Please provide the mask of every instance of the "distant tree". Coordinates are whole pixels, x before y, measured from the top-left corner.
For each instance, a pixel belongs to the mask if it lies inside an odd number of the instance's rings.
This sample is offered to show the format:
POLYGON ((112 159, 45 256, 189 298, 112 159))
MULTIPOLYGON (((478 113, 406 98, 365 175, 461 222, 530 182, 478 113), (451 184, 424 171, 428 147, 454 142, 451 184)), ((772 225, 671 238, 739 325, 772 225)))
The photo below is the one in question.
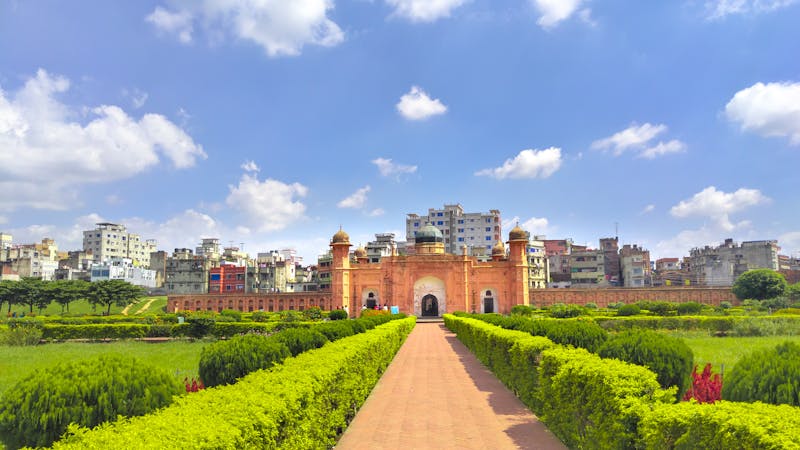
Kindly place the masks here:
POLYGON ((110 314, 110 309, 112 304, 123 307, 133 303, 145 294, 145 290, 141 287, 133 285, 123 280, 113 279, 115 280, 105 280, 91 283, 87 291, 87 299, 94 305, 101 305, 106 306, 106 314, 110 314))
POLYGON ((754 269, 743 273, 735 282, 732 288, 733 293, 741 300, 748 299, 754 299, 761 300, 774 298, 783 294, 787 287, 787 283, 783 275, 775 271, 768 269, 754 269))
POLYGON ((90 283, 83 280, 59 280, 49 283, 46 287, 47 294, 51 297, 52 300, 61 305, 62 313, 69 310, 70 303, 87 297, 89 287, 90 283))
POLYGON ((10 285, 11 297, 14 304, 25 305, 29 305, 29 312, 33 312, 34 305, 43 310, 42 305, 45 301, 42 295, 45 282, 37 278, 25 277, 18 281, 14 282, 14 284, 10 285))
POLYGON ((8 312, 10 315, 12 305, 14 304, 14 300, 13 285, 17 281, 7 280, 0 280, 0 308, 4 302, 8 304, 8 312))

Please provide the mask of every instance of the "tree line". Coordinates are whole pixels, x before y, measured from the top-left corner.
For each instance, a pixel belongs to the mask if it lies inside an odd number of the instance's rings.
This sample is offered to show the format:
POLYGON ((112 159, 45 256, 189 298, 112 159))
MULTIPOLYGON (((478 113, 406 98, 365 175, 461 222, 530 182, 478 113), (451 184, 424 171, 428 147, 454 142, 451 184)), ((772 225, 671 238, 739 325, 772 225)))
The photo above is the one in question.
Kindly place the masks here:
POLYGON ((13 305, 27 305, 31 313, 36 307, 40 312, 54 302, 61 305, 62 312, 68 312, 70 303, 80 300, 86 300, 95 307, 99 306, 106 306, 106 314, 110 314, 111 305, 126 306, 134 302, 145 294, 145 289, 131 284, 123 280, 105 280, 92 283, 82 280, 64 280, 48 281, 35 278, 25 277, 18 281, 10 280, 0 280, 0 310, 6 302, 9 315, 13 305))

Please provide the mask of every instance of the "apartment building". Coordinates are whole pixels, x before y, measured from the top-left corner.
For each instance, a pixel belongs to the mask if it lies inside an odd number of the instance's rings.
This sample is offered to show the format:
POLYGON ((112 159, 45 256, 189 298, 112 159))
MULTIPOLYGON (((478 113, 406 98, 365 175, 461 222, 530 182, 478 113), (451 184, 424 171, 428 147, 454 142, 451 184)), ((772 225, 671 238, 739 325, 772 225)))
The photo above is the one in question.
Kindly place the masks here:
POLYGON ((247 266, 240 266, 229 264, 223 264, 218 267, 215 267, 210 270, 208 293, 243 293, 247 292, 247 270, 247 266))
POLYGON ((501 219, 499 210, 491 210, 487 213, 465 213, 461 204, 446 204, 443 209, 429 209, 427 214, 421 215, 412 213, 407 214, 406 225, 406 242, 413 242, 418 231, 427 224, 434 226, 443 234, 445 253, 461 254, 461 247, 467 245, 469 255, 480 257, 490 257, 492 248, 496 242, 501 241, 501 219))
POLYGON ((137 267, 148 267, 151 253, 157 250, 157 242, 153 239, 143 239, 137 234, 128 232, 125 225, 109 223, 97 223, 97 229, 83 231, 83 251, 92 253, 94 263, 103 263, 113 258, 126 258, 131 260, 133 265, 137 267))
POLYGON ((365 248, 367 257, 369 263, 378 263, 384 257, 391 256, 397 247, 397 243, 395 241, 395 233, 379 233, 375 235, 376 240, 368 242, 365 248))
POLYGON ((527 249, 527 254, 529 269, 529 286, 533 289, 537 289, 546 288, 549 281, 549 267, 544 242, 542 236, 535 236, 529 239, 527 249))
POLYGON ((608 287, 610 282, 606 279, 605 268, 605 254, 603 250, 593 250, 589 249, 583 250, 576 250, 574 248, 569 256, 569 261, 572 287, 585 288, 608 287))
POLYGON ((619 259, 621 267, 622 279, 624 287, 642 287, 651 285, 651 267, 649 251, 642 248, 635 244, 626 244, 619 251, 619 259))
POLYGON ((101 263, 93 263, 91 267, 91 282, 107 280, 122 280, 135 285, 151 289, 156 287, 156 275, 155 271, 141 267, 135 266, 130 258, 112 257, 101 263))
POLYGON ((622 285, 622 281, 619 242, 617 237, 611 238, 602 238, 599 240, 600 248, 604 253, 604 269, 607 280, 611 286, 618 286, 622 285))
POLYGON ((740 244, 735 243, 732 239, 726 239, 722 245, 715 247, 694 248, 690 252, 689 268, 691 275, 692 281, 697 284, 709 286, 731 286, 740 275, 748 270, 762 268, 779 270, 779 261, 778 256, 779 248, 776 240, 745 241, 740 244))

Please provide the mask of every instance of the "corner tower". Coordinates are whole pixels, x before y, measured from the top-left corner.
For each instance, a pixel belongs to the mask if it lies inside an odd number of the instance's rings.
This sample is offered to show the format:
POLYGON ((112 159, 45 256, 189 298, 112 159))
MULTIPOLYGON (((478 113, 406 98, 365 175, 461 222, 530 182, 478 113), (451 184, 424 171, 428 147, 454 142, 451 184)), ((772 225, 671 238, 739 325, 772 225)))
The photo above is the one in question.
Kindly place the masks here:
POLYGON ((511 279, 512 285, 510 291, 512 305, 522 304, 529 305, 529 265, 527 255, 528 239, 528 233, 522 229, 517 224, 509 233, 509 253, 508 260, 512 274, 511 279))
POLYGON ((330 245, 332 249, 333 260, 332 262, 331 287, 333 298, 333 307, 346 309, 353 314, 350 296, 350 264, 349 249, 351 245, 349 239, 349 235, 341 229, 333 235, 330 245))

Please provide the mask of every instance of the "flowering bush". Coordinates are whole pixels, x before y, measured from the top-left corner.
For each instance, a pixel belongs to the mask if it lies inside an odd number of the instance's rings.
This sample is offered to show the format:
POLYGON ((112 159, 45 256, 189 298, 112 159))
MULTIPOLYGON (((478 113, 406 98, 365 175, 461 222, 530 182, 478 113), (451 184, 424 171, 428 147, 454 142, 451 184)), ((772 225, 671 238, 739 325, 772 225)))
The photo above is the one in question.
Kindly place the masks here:
POLYGON ((695 365, 692 372, 692 385, 687 391, 683 397, 683 401, 694 399, 700 403, 712 403, 721 400, 722 384, 722 380, 719 374, 711 375, 711 364, 709 363, 704 368, 701 374, 697 374, 697 366, 695 365))

